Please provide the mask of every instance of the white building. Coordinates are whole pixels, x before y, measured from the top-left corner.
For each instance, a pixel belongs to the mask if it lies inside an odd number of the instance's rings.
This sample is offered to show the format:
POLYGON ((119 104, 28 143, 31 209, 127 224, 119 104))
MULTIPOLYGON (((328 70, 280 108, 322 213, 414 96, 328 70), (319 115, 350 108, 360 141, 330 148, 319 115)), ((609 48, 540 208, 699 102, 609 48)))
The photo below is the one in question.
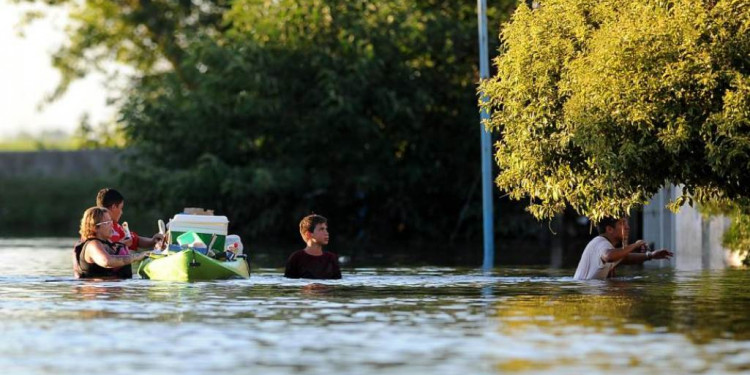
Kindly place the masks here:
POLYGON ((675 214, 665 207, 667 203, 682 194, 681 187, 672 186, 664 188, 651 199, 651 204, 643 207, 643 238, 648 242, 653 242, 655 249, 667 248, 674 252, 675 256, 670 260, 660 260, 644 263, 648 267, 673 267, 679 270, 695 270, 724 268, 728 266, 739 266, 740 262, 736 254, 722 247, 722 236, 730 224, 730 219, 722 216, 718 217, 704 218, 695 208, 685 205, 675 214))

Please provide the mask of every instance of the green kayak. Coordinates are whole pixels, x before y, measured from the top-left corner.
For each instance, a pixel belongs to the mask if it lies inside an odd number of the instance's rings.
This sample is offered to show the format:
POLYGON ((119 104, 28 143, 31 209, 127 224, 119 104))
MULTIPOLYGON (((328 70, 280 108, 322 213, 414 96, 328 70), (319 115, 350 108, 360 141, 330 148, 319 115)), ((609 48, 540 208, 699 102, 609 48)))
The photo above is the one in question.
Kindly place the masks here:
POLYGON ((142 278, 163 281, 188 281, 229 279, 249 278, 249 267, 245 259, 239 259, 232 261, 222 261, 211 258, 196 251, 187 250, 164 255, 153 255, 143 260, 138 268, 138 273, 142 278))

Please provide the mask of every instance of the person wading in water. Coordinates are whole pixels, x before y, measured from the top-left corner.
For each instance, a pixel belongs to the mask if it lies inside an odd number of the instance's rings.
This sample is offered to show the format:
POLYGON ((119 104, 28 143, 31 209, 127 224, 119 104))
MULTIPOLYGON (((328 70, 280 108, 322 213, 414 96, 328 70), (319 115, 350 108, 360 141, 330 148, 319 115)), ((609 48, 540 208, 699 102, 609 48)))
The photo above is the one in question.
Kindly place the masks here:
POLYGON ((605 217, 598 224, 599 235, 590 241, 585 248, 573 278, 580 280, 599 279, 605 279, 612 276, 615 268, 619 264, 641 264, 646 261, 654 259, 668 259, 673 256, 672 252, 666 249, 654 251, 649 250, 644 240, 639 240, 628 246, 627 241, 630 228, 626 218, 617 219, 610 217, 605 217), (636 252, 642 250, 646 252, 636 252))
POLYGON ((107 209, 102 207, 91 207, 84 212, 80 225, 80 241, 75 245, 73 253, 73 267, 76 278, 121 279, 132 278, 132 270, 130 265, 134 262, 144 259, 150 252, 144 252, 131 254, 123 244, 110 242, 113 232, 113 221, 107 209))

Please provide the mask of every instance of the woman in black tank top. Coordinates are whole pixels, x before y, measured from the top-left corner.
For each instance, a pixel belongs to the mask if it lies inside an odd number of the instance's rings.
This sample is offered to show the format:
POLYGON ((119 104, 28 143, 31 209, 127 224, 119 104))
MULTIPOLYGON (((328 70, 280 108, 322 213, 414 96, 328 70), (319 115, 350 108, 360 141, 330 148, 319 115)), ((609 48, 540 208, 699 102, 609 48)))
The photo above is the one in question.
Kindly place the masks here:
POLYGON ((74 257, 73 262, 75 275, 79 278, 132 278, 132 272, 130 264, 147 256, 148 252, 129 254, 127 249, 109 241, 113 232, 112 227, 113 223, 110 215, 106 208, 98 207, 91 207, 84 212, 80 227, 81 241, 74 247, 74 257))

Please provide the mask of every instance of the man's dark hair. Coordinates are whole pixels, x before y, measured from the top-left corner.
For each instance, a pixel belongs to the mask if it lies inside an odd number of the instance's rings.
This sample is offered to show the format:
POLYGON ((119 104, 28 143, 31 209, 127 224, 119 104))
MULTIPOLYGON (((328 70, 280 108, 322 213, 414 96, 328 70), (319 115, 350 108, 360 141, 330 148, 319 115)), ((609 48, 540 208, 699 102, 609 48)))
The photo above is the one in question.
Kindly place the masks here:
POLYGON ((304 236, 304 232, 308 232, 312 233, 315 229, 317 225, 327 223, 327 219, 321 215, 312 214, 307 216, 302 219, 299 225, 300 234, 304 236))
POLYGON ((612 217, 603 217, 597 224, 597 229, 599 233, 600 234, 604 234, 606 231, 606 227, 611 226, 609 227, 615 228, 617 223, 620 219, 619 219, 612 217))
POLYGON ((114 205, 119 204, 124 201, 124 197, 117 190, 109 188, 104 188, 99 191, 97 195, 96 202, 97 206, 102 207, 108 208, 114 205))

